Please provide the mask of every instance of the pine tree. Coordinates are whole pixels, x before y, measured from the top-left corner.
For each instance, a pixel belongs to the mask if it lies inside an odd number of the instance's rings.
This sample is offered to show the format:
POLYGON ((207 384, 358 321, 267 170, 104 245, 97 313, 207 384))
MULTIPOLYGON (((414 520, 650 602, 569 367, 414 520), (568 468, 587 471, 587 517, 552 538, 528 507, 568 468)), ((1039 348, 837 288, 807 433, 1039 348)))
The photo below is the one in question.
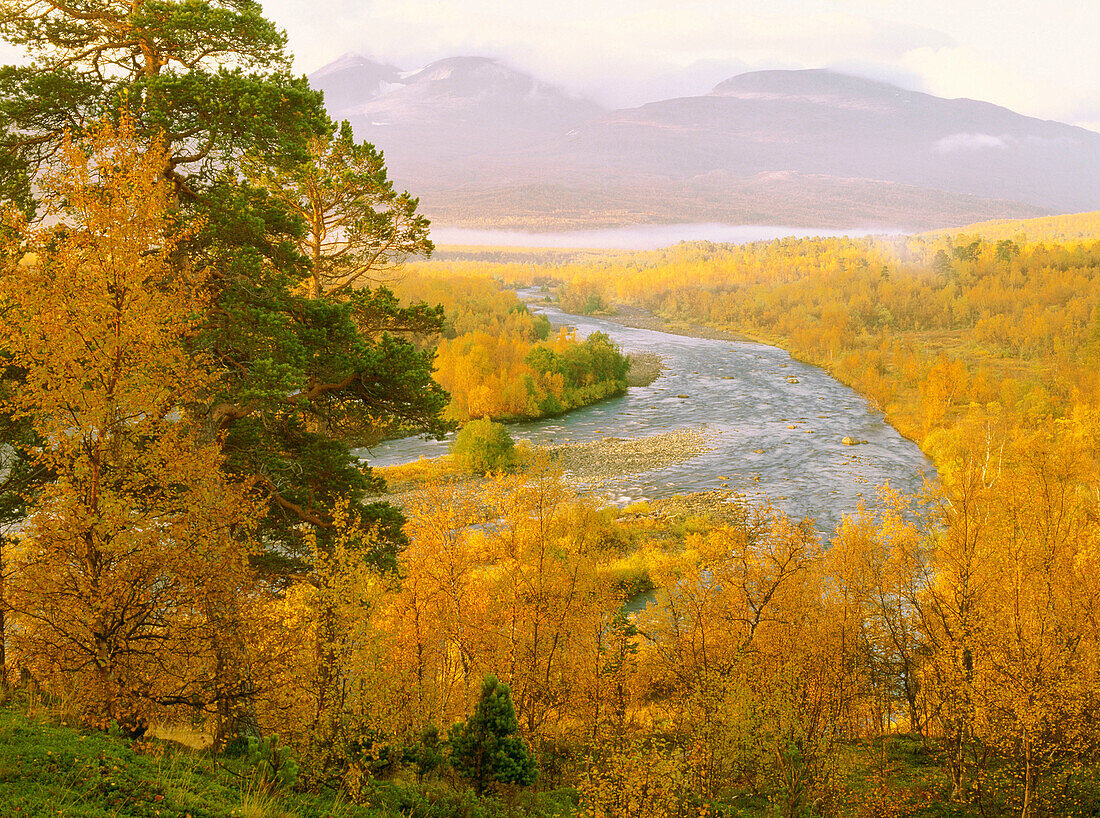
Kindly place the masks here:
POLYGON ((164 172, 184 200, 207 199, 209 184, 246 151, 271 158, 302 156, 306 137, 325 131, 326 121, 319 92, 311 90, 304 78, 291 76, 285 34, 264 17, 255 0, 197 0, 157 2, 150 0, 74 0, 67 2, 0 0, 0 36, 26 53, 23 65, 0 67, 0 195, 28 207, 35 176, 54 159, 66 133, 78 134, 104 116, 129 107, 139 137, 160 137, 170 154, 164 172))
POLYGON ((407 192, 397 193, 388 177, 382 154, 372 143, 356 143, 350 124, 345 120, 333 133, 308 139, 308 155, 299 163, 289 167, 273 167, 266 161, 245 161, 244 169, 250 180, 300 218, 305 228, 297 243, 299 251, 308 259, 309 272, 304 285, 309 297, 344 297, 350 290, 385 279, 388 270, 414 256, 429 256, 434 247, 428 236, 429 220, 416 212, 418 201, 407 192))
MULTIPOLYGON (((438 415, 448 398, 431 379, 433 351, 413 344, 413 336, 439 331, 443 314, 424 305, 403 309, 388 291, 345 287, 339 300, 308 297, 318 266, 300 242, 311 227, 287 199, 242 181, 241 160, 247 154, 251 173, 267 177, 291 171, 348 160, 355 195, 326 202, 327 217, 355 228, 356 252, 325 260, 327 272, 369 269, 372 275, 407 255, 430 252, 426 220, 415 214, 416 199, 391 191, 380 154, 368 145, 355 145, 347 128, 337 140, 318 93, 301 77, 290 77, 285 35, 263 17, 255 0, 76 0, 60 4, 0 0, 0 36, 24 51, 23 65, 0 67, 0 199, 30 213, 42 208, 40 177, 56 164, 67 134, 76 140, 103 117, 127 120, 139 141, 157 141, 167 155, 158 171, 168 182, 176 219, 187 228, 167 263, 178 277, 190 266, 207 270, 208 307, 187 341, 210 370, 209 388, 186 408, 185 418, 203 440, 221 446, 223 471, 230 480, 249 483, 267 511, 259 525, 265 566, 283 577, 308 570, 309 535, 332 536, 336 503, 347 502, 360 523, 381 533, 367 559, 390 568, 405 541, 397 509, 368 499, 383 487, 352 451, 398 429, 443 434, 438 415), (384 203, 395 218, 367 214, 371 200, 384 203)), ((19 377, 0 354, 0 393, 19 377)), ((17 442, 0 423, 0 449, 8 454, 17 442)))
POLYGON ((518 725, 509 687, 490 674, 483 681, 481 696, 473 716, 466 722, 458 724, 451 728, 449 737, 452 748, 451 763, 457 772, 470 780, 480 796, 492 782, 528 786, 537 778, 537 764, 523 740, 517 735, 518 725))

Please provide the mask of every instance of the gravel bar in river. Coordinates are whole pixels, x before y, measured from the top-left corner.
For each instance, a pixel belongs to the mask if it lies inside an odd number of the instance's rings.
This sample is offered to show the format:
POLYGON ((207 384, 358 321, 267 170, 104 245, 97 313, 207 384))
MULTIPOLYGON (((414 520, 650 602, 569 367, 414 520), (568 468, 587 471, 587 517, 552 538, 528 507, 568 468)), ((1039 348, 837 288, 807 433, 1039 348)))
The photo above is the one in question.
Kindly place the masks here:
POLYGON ((681 463, 715 449, 714 440, 718 433, 703 429, 680 429, 642 438, 624 439, 612 437, 581 443, 570 443, 547 447, 550 457, 561 465, 566 479, 593 489, 628 474, 638 474, 657 470, 681 463))
MULTIPOLYGON (((779 348, 728 338, 695 338, 621 326, 598 318, 566 315, 549 306, 531 305, 553 323, 574 325, 580 338, 596 330, 606 333, 625 350, 659 354, 665 370, 651 385, 628 388, 626 394, 556 417, 512 425, 512 438, 547 448, 561 448, 564 468, 574 472, 573 482, 600 481, 600 485, 588 487, 621 506, 689 493, 728 489, 755 502, 770 502, 795 518, 811 517, 820 531, 833 531, 842 514, 854 513, 862 500, 871 500, 882 483, 910 494, 919 490, 931 465, 915 445, 901 437, 867 401, 817 367, 795 360, 779 348), (568 465, 588 452, 589 466, 568 465), (585 446, 611 438, 607 448, 585 446), (844 444, 845 437, 862 442, 858 447, 844 444)), ((386 465, 446 454, 450 443, 409 439, 385 442, 363 456, 373 465, 386 465)))

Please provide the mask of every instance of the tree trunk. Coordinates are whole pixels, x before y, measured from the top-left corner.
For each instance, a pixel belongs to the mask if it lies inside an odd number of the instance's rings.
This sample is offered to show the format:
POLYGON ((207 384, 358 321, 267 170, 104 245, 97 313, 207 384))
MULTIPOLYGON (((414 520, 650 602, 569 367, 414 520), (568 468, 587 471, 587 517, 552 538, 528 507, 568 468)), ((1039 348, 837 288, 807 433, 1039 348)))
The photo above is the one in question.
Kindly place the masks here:
POLYGON ((1025 740, 1025 762, 1024 793, 1021 811, 1021 818, 1031 818, 1031 804, 1033 772, 1032 759, 1032 746, 1030 740, 1025 740))
POLYGON ((10 691, 7 670, 6 639, 6 619, 3 594, 3 578, 0 574, 0 701, 5 700, 10 691))
POLYGON ((6 592, 5 561, 4 557, 5 545, 7 541, 4 535, 0 532, 0 701, 5 700, 10 691, 7 670, 6 639, 6 592))
POLYGON ((248 671, 239 671, 238 653, 239 649, 236 626, 239 613, 234 600, 230 600, 226 606, 224 600, 207 599, 206 615, 213 626, 211 634, 211 647, 214 658, 213 695, 217 719, 214 738, 214 747, 219 751, 236 739, 262 738, 255 710, 255 687, 248 671))
POLYGON ((217 723, 214 740, 214 745, 217 750, 222 750, 230 743, 239 739, 246 741, 251 738, 262 739, 262 734, 255 711, 255 689, 249 678, 240 679, 228 671, 227 657, 219 651, 216 662, 217 674, 215 695, 216 699, 217 723))

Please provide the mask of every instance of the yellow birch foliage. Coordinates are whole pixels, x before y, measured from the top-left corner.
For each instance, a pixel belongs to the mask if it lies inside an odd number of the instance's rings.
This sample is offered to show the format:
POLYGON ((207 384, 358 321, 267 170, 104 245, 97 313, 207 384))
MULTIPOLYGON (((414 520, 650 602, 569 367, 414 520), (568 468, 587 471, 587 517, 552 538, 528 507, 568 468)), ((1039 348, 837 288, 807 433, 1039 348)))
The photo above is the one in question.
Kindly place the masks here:
POLYGON ((1100 582, 1095 574, 1083 569, 1100 540, 1096 496, 1087 489, 1084 453, 1066 427, 1045 431, 1012 441, 1013 466, 998 483, 997 547, 988 568, 996 594, 991 597, 977 629, 976 640, 984 672, 977 682, 977 730, 1005 757, 1011 760, 1010 799, 1022 816, 1068 809, 1062 786, 1049 774, 1076 758, 1087 757, 1100 748, 1100 734, 1093 715, 1100 700, 1100 645, 1087 625, 1100 615, 1100 582))
POLYGON ((528 736, 560 739, 567 732, 573 739, 593 732, 598 703, 593 692, 601 672, 600 657, 606 647, 608 616, 622 601, 601 570, 610 560, 600 534, 606 527, 592 502, 578 499, 564 484, 559 470, 546 463, 536 463, 525 475, 498 477, 493 486, 493 507, 499 510, 500 522, 488 536, 493 561, 490 596, 498 626, 486 633, 494 655, 490 659, 500 677, 510 685, 520 721, 528 736))
POLYGON ((395 738, 406 738, 410 694, 394 661, 395 646, 381 608, 392 583, 363 557, 371 547, 372 534, 351 521, 346 505, 335 508, 333 529, 322 536, 310 535, 310 571, 269 606, 273 623, 270 649, 281 654, 278 667, 273 667, 259 703, 266 729, 274 731, 296 748, 309 778, 328 781, 341 776, 352 792, 388 758, 386 754, 395 738))
POLYGON ((471 529, 486 521, 487 513, 481 493, 458 486, 436 482, 422 486, 406 508, 410 544, 401 557, 401 591, 391 602, 390 620, 393 624, 401 670, 409 675, 423 721, 445 724, 464 719, 486 669, 483 660, 486 621, 487 579, 483 569, 489 558, 484 540, 471 529))
POLYGON ((656 818, 702 818, 713 813, 701 803, 692 788, 691 760, 659 742, 643 743, 618 742, 605 749, 599 756, 586 759, 585 769, 578 786, 581 797, 581 817, 586 818, 632 818, 636 816, 652 816, 656 818))
POLYGON ((880 493, 880 501, 874 508, 861 505, 856 515, 843 519, 826 557, 828 575, 834 580, 827 593, 846 630, 844 636, 847 653, 859 669, 859 698, 846 726, 855 735, 881 735, 895 731, 925 733, 928 708, 917 677, 926 643, 921 631, 916 602, 922 582, 927 576, 927 547, 915 520, 917 511, 909 500, 886 487, 880 493))
POLYGON ((692 762, 695 792, 709 798, 734 787, 772 790, 783 814, 796 814, 822 780, 837 721, 849 695, 839 654, 837 630, 823 602, 820 546, 809 528, 796 525, 765 509, 749 525, 717 528, 690 539, 680 564, 667 566, 653 578, 663 591, 637 624, 646 637, 640 671, 641 692, 650 702, 655 719, 682 742, 692 762))
POLYGON ((932 554, 932 570, 919 601, 922 626, 931 649, 921 680, 929 693, 955 799, 992 798, 1009 803, 1022 815, 1074 811, 1072 777, 1081 771, 1080 762, 1100 750, 1100 734, 1092 717, 1100 694, 1096 625, 1100 608, 1100 585, 1094 572, 1096 544, 1100 539, 1095 448, 1087 413, 1038 425, 1031 433, 1003 426, 998 415, 973 409, 954 437, 940 441, 943 485, 938 501, 941 525, 932 554))
POLYGON ((22 257, 7 257, 0 280, 1 345, 23 376, 9 397, 11 409, 30 418, 45 442, 37 457, 55 478, 41 491, 23 537, 10 588, 10 605, 17 615, 17 660, 51 690, 67 687, 77 691, 89 722, 120 719, 136 728, 156 703, 209 703, 213 675, 228 673, 229 658, 211 647, 211 611, 228 607, 215 599, 236 596, 247 575, 240 536, 251 510, 240 492, 220 477, 217 447, 194 437, 184 422, 189 406, 201 400, 208 376, 204 360, 186 344, 208 307, 205 273, 177 259, 178 235, 171 212, 165 147, 138 142, 125 121, 118 129, 106 124, 92 133, 86 148, 66 141, 60 170, 42 180, 47 226, 11 225, 23 238, 22 257))
POLYGON ((544 465, 527 474, 499 477, 477 487, 433 483, 422 487, 408 505, 410 545, 402 556, 400 587, 388 598, 380 614, 395 646, 389 672, 401 678, 412 699, 404 729, 414 734, 429 723, 445 726, 465 718, 476 700, 480 678, 491 672, 511 686, 521 728, 529 740, 554 742, 583 737, 612 716, 613 685, 607 683, 606 653, 615 631, 608 626, 621 601, 605 567, 611 562, 601 535, 607 526, 592 504, 578 500, 563 484, 559 472, 544 465))

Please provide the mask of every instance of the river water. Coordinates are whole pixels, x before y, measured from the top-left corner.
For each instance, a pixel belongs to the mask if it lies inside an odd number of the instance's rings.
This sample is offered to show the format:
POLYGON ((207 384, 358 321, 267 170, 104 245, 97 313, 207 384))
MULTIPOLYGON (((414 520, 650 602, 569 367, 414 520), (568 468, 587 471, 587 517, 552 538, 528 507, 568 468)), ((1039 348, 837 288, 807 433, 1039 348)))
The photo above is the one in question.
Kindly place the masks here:
MULTIPOLYGON (((712 450, 673 466, 625 476, 600 486, 600 492, 617 504, 723 487, 756 500, 773 502, 791 516, 812 518, 819 531, 832 532, 842 515, 853 512, 861 499, 872 499, 884 483, 905 492, 916 492, 934 468, 918 448, 892 428, 863 398, 816 367, 796 361, 781 349, 752 342, 698 339, 627 327, 596 318, 568 315, 544 305, 530 305, 555 323, 575 326, 580 337, 598 329, 612 337, 626 351, 652 351, 664 357, 665 373, 650 386, 630 388, 626 395, 548 419, 510 426, 513 438, 542 445, 593 441, 606 437, 635 438, 681 429, 704 429, 712 438, 712 450), (841 442, 846 435, 868 443, 849 447, 841 442)), ((387 465, 446 454, 450 443, 413 438, 385 442, 364 454, 371 465, 387 465)))

